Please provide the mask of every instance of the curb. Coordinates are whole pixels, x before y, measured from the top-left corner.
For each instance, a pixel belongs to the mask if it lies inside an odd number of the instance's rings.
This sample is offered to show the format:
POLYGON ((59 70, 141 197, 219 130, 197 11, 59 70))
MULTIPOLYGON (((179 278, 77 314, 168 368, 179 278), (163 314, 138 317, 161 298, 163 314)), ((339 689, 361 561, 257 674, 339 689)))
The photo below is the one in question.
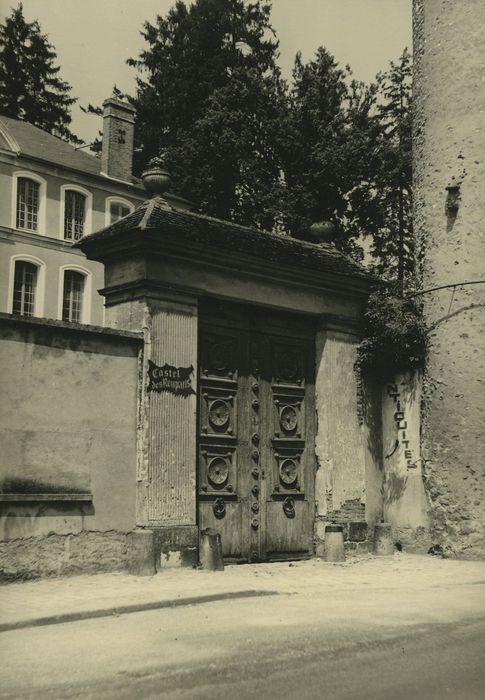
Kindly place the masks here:
POLYGON ((0 623, 0 632, 80 621, 85 620, 160 609, 171 608, 235 599, 240 599, 275 595, 279 595, 278 591, 258 590, 244 590, 237 592, 216 593, 208 595, 148 602, 131 604, 109 608, 74 612, 16 621, 11 623, 0 623))

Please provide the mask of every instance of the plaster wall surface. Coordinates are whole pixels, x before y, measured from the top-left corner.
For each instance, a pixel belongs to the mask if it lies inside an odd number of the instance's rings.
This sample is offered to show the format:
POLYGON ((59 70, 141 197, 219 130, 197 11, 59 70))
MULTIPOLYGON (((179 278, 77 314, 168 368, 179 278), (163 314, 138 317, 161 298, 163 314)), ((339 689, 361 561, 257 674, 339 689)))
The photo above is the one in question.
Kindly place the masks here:
MULTIPOLYGON (((435 286, 484 279, 485 241, 485 5, 482 0, 414 0, 414 43, 415 65, 414 88, 414 166, 415 228, 418 238, 424 290, 435 286)), ((423 296, 425 316, 431 327, 431 345, 424 383, 423 442, 424 476, 431 507, 431 537, 458 557, 485 558, 485 285, 477 284, 428 293, 423 296)))
POLYGON ((380 516, 381 510, 379 457, 375 454, 379 450, 369 441, 372 431, 364 423, 358 412, 358 402, 359 389, 354 368, 358 338, 348 334, 332 331, 319 331, 316 340, 316 408, 317 418, 316 451, 317 470, 316 475, 316 555, 322 554, 326 523, 335 522, 340 524, 366 522, 372 526, 380 516))
POLYGON ((178 298, 173 293, 171 298, 146 298, 124 302, 107 308, 107 323, 115 328, 143 331, 145 336, 143 372, 141 382, 140 414, 138 420, 137 465, 137 525, 158 528, 180 526, 194 526, 196 521, 195 485, 196 481, 197 343, 198 322, 197 299, 178 298), (192 367, 191 380, 192 392, 188 395, 177 395, 167 392, 148 391, 148 361, 154 362, 157 366, 192 367))
POLYGON ((1 407, 0 412, 2 455, 0 462, 0 557, 3 571, 39 573, 55 573, 82 569, 84 560, 87 570, 118 568, 124 566, 125 535, 135 527, 135 502, 136 424, 139 339, 50 323, 21 321, 11 316, 0 320, 1 407), (82 495, 84 500, 70 500, 62 494, 82 495))
POLYGON ((365 478, 365 515, 366 521, 370 527, 382 520, 383 514, 383 486, 384 470, 382 456, 382 421, 381 398, 381 384, 369 378, 365 382, 361 381, 358 387, 358 404, 359 422, 361 427, 364 458, 365 478))
POLYGON ((167 364, 173 367, 192 368, 190 377, 191 391, 189 395, 177 395, 167 392, 145 391, 145 401, 147 420, 146 470, 141 486, 145 489, 144 498, 139 499, 138 518, 144 513, 143 521, 153 525, 196 525, 195 487, 196 483, 196 429, 197 395, 197 305, 171 302, 152 302, 149 307, 150 317, 151 360, 159 367, 167 364))
POLYGON ((298 313, 340 315, 356 321, 360 315, 362 301, 350 293, 318 290, 306 285, 304 278, 293 284, 286 279, 279 279, 269 274, 250 274, 241 262, 241 272, 222 266, 218 267, 205 265, 189 260, 181 260, 155 254, 148 259, 140 254, 124 260, 108 261, 105 266, 105 283, 106 287, 128 284, 144 278, 161 281, 167 289, 179 290, 179 294, 188 294, 194 296, 209 296, 244 303, 261 305, 298 313))
POLYGON ((408 551, 427 551, 430 545, 428 528, 427 501, 423 480, 423 471, 420 444, 421 378, 419 373, 408 372, 396 374, 392 382, 385 383, 382 390, 383 481, 382 486, 384 521, 392 525, 394 538, 408 551))

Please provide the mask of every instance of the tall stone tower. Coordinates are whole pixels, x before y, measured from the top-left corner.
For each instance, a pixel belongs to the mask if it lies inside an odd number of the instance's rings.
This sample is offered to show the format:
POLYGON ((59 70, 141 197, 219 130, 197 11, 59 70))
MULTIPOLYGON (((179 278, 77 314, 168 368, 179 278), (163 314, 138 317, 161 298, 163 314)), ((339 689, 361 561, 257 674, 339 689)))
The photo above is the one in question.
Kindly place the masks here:
POLYGON ((425 293, 422 297, 427 320, 431 327, 431 346, 425 380, 422 431, 425 482, 430 506, 432 540, 463 558, 485 558, 485 284, 474 284, 485 279, 485 2, 481 0, 414 0, 414 167, 415 229, 418 240, 418 253, 423 275, 423 290, 439 286, 470 282, 474 283, 425 293))

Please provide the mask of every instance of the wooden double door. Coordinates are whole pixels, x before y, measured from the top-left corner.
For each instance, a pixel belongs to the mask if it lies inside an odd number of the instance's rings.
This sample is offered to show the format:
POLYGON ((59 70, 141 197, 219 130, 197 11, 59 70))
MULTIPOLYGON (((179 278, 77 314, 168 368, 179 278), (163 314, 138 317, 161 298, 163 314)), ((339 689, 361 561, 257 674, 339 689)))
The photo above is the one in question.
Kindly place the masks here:
POLYGON ((250 307, 206 302, 200 304, 199 317, 198 505, 199 529, 210 527, 221 533, 224 558, 230 561, 259 561, 308 557, 312 552, 313 534, 315 461, 314 358, 314 330, 309 320, 250 307))

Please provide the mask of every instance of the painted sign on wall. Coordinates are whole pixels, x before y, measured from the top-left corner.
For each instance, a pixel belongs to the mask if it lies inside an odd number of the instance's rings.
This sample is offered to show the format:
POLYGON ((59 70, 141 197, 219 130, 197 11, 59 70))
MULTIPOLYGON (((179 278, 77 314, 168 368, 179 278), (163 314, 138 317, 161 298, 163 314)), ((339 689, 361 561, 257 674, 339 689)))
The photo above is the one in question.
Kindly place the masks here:
POLYGON ((159 393, 164 392, 168 392, 177 395, 187 396, 196 393, 192 385, 192 374, 194 370, 193 366, 187 367, 177 367, 167 364, 159 366, 148 359, 148 373, 149 381, 147 389, 148 393, 154 391, 159 393))
POLYGON ((401 407, 401 396, 397 384, 387 384, 387 393, 390 398, 392 398, 395 404, 394 420, 396 424, 398 438, 397 438, 395 447, 393 453, 399 445, 399 439, 404 448, 404 458, 406 462, 407 469, 417 469, 417 464, 414 457, 412 449, 410 449, 410 440, 407 434, 408 428, 408 423, 403 405, 401 407))

